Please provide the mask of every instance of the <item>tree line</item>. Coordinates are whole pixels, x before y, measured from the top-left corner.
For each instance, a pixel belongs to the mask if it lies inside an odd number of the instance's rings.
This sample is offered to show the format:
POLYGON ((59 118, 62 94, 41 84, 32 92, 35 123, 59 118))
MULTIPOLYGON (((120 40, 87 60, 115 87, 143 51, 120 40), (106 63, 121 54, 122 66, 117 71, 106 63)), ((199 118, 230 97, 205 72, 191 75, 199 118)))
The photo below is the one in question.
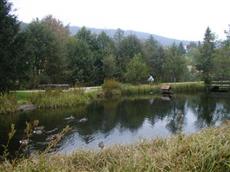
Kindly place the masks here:
POLYGON ((161 46, 151 35, 147 40, 140 40, 134 35, 124 36, 124 32, 119 28, 113 37, 108 36, 104 31, 98 34, 93 33, 84 26, 74 35, 69 34, 68 26, 64 26, 61 21, 51 16, 47 16, 41 20, 36 19, 24 27, 20 27, 20 23, 15 15, 11 14, 11 4, 5 0, 0 0, 0 91, 4 92, 12 89, 37 88, 39 84, 58 83, 67 83, 73 85, 101 85, 105 79, 113 78, 121 82, 140 83, 145 82, 150 74, 154 77, 156 82, 172 82, 202 80, 208 83, 212 80, 217 79, 225 80, 230 78, 230 31, 226 32, 227 39, 223 41, 217 41, 214 35, 208 27, 206 31, 203 42, 192 42, 185 46, 182 42, 178 45, 176 44, 166 47, 161 46))

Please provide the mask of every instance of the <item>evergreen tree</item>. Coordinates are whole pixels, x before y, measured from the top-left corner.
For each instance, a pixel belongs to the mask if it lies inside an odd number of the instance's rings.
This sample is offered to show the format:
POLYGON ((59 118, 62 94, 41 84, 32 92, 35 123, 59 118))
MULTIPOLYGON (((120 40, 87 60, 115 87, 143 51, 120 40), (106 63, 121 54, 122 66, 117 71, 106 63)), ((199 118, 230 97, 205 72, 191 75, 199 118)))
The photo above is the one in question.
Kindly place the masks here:
POLYGON ((184 55, 186 52, 186 50, 182 42, 180 42, 178 49, 179 49, 179 53, 182 55, 184 55))
POLYGON ((210 83, 212 78, 211 74, 213 70, 213 63, 214 51, 215 45, 214 40, 215 40, 214 36, 211 32, 210 28, 208 27, 206 30, 204 40, 202 45, 201 46, 200 51, 200 55, 197 60, 197 68, 200 72, 201 70, 202 77, 206 85, 210 83))
POLYGON ((164 80, 167 81, 174 82, 183 81, 184 77, 184 73, 185 74, 187 69, 186 65, 186 61, 184 57, 184 56, 181 55, 179 48, 176 44, 174 44, 168 49, 167 49, 165 62, 163 67, 165 76, 164 75, 164 80))
POLYGON ((11 11, 11 4, 5 0, 0 0, 0 92, 4 92, 9 90, 14 84, 15 86, 16 77, 16 73, 15 66, 17 62, 17 57, 15 53, 18 48, 15 39, 16 41, 17 34, 19 30, 19 23, 16 16, 10 13, 11 11))

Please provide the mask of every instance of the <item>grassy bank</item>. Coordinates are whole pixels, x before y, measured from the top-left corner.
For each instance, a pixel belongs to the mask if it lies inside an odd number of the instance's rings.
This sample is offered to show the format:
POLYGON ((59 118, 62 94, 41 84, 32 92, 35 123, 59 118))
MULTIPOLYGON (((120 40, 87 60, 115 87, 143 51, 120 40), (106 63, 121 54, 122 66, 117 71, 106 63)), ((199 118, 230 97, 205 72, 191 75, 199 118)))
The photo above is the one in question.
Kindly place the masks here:
POLYGON ((42 109, 49 108, 71 107, 73 107, 79 105, 88 103, 91 101, 96 99, 96 91, 86 92, 80 89, 77 89, 66 92, 59 90, 53 90, 38 92, 23 92, 25 91, 12 92, 8 95, 0 95, 0 114, 12 113, 17 111, 19 106, 25 104, 33 104, 38 108, 42 109))
MULTIPOLYGON (((160 88, 162 84, 144 85, 146 84, 139 85, 121 84, 115 81, 111 80, 106 84, 103 85, 103 93, 101 94, 101 90, 97 87, 97 89, 93 89, 84 91, 84 90, 79 88, 68 91, 53 90, 45 91, 19 91, 13 92, 9 95, 0 95, 0 114, 3 113, 15 112, 18 106, 24 104, 29 104, 31 103, 35 105, 39 108, 50 108, 67 107, 76 106, 76 105, 88 103, 89 101, 97 99, 97 95, 102 98, 105 97, 109 98, 114 96, 124 96, 143 95, 147 95, 160 94, 160 88)), ((174 93, 187 93, 200 92, 204 91, 204 86, 203 82, 180 82, 178 83, 166 83, 170 84, 174 93)))
MULTIPOLYGON (((121 91, 122 95, 137 95, 154 94, 160 94, 160 88, 162 84, 147 85, 141 84, 143 85, 134 85, 122 84, 121 87, 121 91)), ((173 93, 189 93, 200 92, 204 91, 204 89, 205 87, 203 82, 180 82, 176 83, 163 83, 165 84, 169 84, 172 88, 173 93)))
POLYGON ((192 171, 215 171, 219 172, 221 171, 225 172, 230 171, 230 122, 227 122, 221 126, 222 127, 205 129, 199 133, 186 136, 182 135, 178 135, 168 139, 158 139, 151 141, 144 141, 137 144, 125 146, 116 146, 97 152, 78 151, 73 154, 68 156, 60 155, 40 155, 26 159, 17 160, 12 163, 5 161, 0 166, 0 171, 47 171, 104 171, 173 171, 177 172, 192 171))
POLYGON ((55 90, 45 91, 47 92, 36 93, 32 94, 30 98, 31 103, 35 105, 39 108, 52 108, 67 107, 71 107, 83 104, 85 104, 96 98, 96 92, 89 92, 85 93, 84 91, 80 89, 75 89, 77 90, 74 90, 66 92, 55 90))

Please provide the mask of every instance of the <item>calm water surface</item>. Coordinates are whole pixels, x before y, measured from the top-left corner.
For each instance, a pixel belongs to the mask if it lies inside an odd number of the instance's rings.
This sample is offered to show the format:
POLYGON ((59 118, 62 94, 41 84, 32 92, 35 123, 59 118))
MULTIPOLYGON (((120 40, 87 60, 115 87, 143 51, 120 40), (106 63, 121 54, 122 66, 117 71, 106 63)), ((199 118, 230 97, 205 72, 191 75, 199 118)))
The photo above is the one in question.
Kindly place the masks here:
POLYGON ((230 119, 230 95, 222 93, 220 94, 202 95, 175 95, 171 100, 160 97, 140 97, 124 98, 116 100, 111 100, 99 102, 94 102, 86 106, 82 106, 75 108, 52 110, 38 110, 31 112, 27 112, 15 114, 0 115, 0 144, 6 144, 7 136, 11 123, 15 123, 17 132, 9 147, 10 151, 13 152, 19 148, 19 141, 23 136, 26 121, 39 120, 40 124, 45 127, 45 132, 40 135, 35 134, 31 137, 31 141, 29 145, 29 151, 31 152, 44 149, 49 142, 47 138, 61 131, 67 125, 71 126, 71 130, 58 145, 57 151, 63 153, 70 153, 78 149, 98 149, 98 143, 102 141, 107 146, 115 144, 127 144, 136 142, 141 139, 150 139, 158 137, 166 137, 179 132, 187 134, 196 132, 205 127, 220 125, 223 120, 230 119), (78 121, 83 118, 87 118, 85 122, 78 121), (68 119, 71 115, 75 119, 68 119))

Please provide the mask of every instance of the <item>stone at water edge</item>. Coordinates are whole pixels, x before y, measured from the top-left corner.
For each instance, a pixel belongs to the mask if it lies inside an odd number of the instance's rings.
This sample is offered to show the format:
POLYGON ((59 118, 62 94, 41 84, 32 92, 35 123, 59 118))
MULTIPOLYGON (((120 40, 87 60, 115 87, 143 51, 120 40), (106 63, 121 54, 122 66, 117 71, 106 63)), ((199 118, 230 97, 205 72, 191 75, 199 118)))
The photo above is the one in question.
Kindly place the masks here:
POLYGON ((87 118, 83 118, 79 120, 80 123, 87 122, 89 120, 87 118))
POLYGON ((36 109, 37 107, 35 105, 31 104, 24 104, 26 105, 21 105, 16 109, 19 111, 31 111, 36 109))

